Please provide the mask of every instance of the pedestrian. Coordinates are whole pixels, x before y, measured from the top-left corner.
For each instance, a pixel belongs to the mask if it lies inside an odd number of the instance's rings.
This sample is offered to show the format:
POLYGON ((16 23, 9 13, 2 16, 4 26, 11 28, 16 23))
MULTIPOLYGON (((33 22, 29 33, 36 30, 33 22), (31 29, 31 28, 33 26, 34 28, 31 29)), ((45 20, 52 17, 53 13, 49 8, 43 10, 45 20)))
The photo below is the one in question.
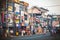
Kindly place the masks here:
POLYGON ((2 26, 0 26, 0 37, 2 37, 2 33, 3 31, 2 26))
POLYGON ((31 34, 33 34, 33 25, 31 25, 31 34))

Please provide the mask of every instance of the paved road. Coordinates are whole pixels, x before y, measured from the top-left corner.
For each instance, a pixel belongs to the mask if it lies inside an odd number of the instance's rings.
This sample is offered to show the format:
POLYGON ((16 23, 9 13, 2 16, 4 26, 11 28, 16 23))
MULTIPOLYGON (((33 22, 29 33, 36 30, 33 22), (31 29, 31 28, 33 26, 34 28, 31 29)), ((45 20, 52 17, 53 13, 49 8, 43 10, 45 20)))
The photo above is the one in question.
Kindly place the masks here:
POLYGON ((58 35, 51 36, 48 32, 47 34, 42 34, 29 36, 21 36, 9 38, 3 39, 4 40, 60 40, 60 36, 58 35))

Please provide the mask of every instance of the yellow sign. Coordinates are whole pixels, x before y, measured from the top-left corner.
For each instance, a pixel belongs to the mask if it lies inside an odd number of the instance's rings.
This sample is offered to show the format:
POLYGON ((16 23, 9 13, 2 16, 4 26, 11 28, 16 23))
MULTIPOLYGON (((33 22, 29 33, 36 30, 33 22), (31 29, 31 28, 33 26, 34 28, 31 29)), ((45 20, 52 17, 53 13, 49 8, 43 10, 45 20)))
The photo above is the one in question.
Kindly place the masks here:
POLYGON ((8 11, 12 11, 13 9, 13 7, 12 6, 8 6, 8 11))
POLYGON ((21 1, 17 0, 14 0, 14 2, 19 3, 21 1))

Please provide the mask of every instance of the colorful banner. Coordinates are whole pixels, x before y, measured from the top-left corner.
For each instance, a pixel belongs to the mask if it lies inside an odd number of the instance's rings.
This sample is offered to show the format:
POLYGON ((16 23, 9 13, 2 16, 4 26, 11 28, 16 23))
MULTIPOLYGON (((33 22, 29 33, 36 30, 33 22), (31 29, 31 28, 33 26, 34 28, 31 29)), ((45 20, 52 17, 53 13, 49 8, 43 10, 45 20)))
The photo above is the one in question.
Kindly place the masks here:
POLYGON ((15 10, 15 12, 19 12, 20 8, 20 5, 16 3, 14 4, 15 10))
POLYGON ((13 5, 14 7, 13 3, 8 3, 8 11, 13 11, 13 5))

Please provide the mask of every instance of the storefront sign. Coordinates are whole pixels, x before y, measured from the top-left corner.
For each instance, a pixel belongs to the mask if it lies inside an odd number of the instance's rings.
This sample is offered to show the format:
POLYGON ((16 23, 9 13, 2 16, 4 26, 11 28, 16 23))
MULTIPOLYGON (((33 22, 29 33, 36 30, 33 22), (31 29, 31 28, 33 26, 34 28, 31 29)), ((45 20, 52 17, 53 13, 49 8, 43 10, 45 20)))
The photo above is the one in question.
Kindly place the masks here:
POLYGON ((19 12, 20 8, 19 10, 20 6, 20 5, 16 3, 15 4, 15 12, 19 12))
POLYGON ((12 6, 8 6, 8 11, 12 11, 13 9, 13 7, 12 6))

